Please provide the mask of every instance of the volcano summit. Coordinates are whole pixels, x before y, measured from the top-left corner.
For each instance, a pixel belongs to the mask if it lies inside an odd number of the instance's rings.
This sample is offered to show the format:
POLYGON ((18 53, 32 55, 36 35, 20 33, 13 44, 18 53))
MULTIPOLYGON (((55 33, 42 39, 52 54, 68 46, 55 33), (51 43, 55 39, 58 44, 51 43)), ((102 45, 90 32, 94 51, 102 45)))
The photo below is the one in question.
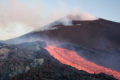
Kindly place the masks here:
POLYGON ((83 13, 79 14, 75 14, 69 15, 58 20, 48 25, 42 27, 42 29, 37 30, 16 38, 4 41, 2 41, 0 48, 0 57, 1 61, 0 64, 1 68, 0 75, 2 76, 1 79, 6 80, 4 79, 17 80, 49 80, 47 79, 56 80, 116 80, 120 80, 120 63, 119 65, 120 57, 120 23, 115 22, 106 20, 105 19, 97 18, 86 13, 83 13), (3 67, 6 69, 2 69, 2 67, 6 65, 10 66, 8 67, 3 67))

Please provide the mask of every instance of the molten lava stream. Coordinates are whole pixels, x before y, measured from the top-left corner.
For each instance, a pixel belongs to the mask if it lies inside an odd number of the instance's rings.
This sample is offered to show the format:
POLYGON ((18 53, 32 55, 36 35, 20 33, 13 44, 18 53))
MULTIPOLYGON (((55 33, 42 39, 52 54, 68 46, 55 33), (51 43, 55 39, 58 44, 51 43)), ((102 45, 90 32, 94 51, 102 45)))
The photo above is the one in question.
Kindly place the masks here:
POLYGON ((49 45, 46 47, 46 48, 50 54, 52 56, 62 63, 65 64, 69 65, 78 69, 81 70, 87 71, 89 73, 96 73, 97 74, 102 72, 103 73, 110 75, 112 75, 116 78, 120 80, 120 72, 115 71, 108 68, 106 68, 102 66, 96 64, 85 59, 80 56, 74 51, 68 50, 69 49, 59 48, 58 47, 51 45, 53 46, 49 45))

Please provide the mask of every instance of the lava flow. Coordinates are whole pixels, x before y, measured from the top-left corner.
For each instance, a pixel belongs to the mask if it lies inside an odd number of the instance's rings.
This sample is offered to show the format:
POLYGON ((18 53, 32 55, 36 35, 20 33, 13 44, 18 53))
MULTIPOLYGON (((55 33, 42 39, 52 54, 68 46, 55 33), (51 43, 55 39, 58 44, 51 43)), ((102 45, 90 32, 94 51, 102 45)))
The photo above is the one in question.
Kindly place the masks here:
POLYGON ((65 64, 69 65, 78 69, 81 70, 87 71, 89 73, 96 73, 96 74, 100 73, 104 73, 110 75, 112 75, 116 78, 120 80, 120 72, 115 71, 108 68, 106 68, 102 66, 96 64, 85 59, 79 55, 74 51, 62 48, 57 47, 52 45, 53 46, 49 45, 46 47, 46 48, 50 54, 52 56, 62 63, 65 64))

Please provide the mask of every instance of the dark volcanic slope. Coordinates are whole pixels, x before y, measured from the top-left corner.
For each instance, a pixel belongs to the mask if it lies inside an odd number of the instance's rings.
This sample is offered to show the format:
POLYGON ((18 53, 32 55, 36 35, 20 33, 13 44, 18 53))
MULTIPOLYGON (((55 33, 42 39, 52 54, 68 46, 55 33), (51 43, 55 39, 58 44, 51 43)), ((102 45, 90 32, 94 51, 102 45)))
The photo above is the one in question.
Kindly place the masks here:
POLYGON ((81 55, 87 59, 92 61, 98 64, 103 66, 108 67, 114 70, 120 71, 120 66, 119 62, 120 58, 120 23, 116 23, 116 22, 109 21, 102 19, 97 19, 99 20, 91 21, 72 21, 72 25, 67 26, 62 24, 58 22, 54 24, 48 26, 51 28, 58 28, 56 29, 48 29, 48 30, 32 32, 22 36, 15 39, 8 40, 7 42, 12 43, 19 43, 25 41, 33 41, 38 39, 39 38, 43 40, 45 40, 50 41, 50 40, 54 42, 58 40, 62 42, 69 42, 73 44, 79 46, 77 47, 83 48, 85 52, 81 54, 81 51, 80 54, 81 55))
POLYGON ((69 26, 65 26, 60 24, 58 24, 51 27, 57 27, 58 29, 49 30, 43 31, 31 32, 33 33, 28 34, 25 36, 23 37, 38 36, 43 37, 51 39, 63 40, 68 41, 83 47, 91 49, 102 49, 106 50, 119 49, 120 47, 120 23, 117 23, 101 19, 93 21, 72 21, 73 25, 69 26))
POLYGON ((80 50, 78 53, 87 59, 92 61, 100 65, 110 68, 114 70, 120 71, 120 63, 119 65, 120 57, 120 23, 112 22, 113 21, 109 21, 102 19, 98 19, 100 20, 90 21, 72 21, 72 25, 67 26, 65 25, 60 24, 59 22, 54 25, 50 26, 52 28, 58 28, 56 29, 51 29, 43 31, 38 31, 29 33, 23 36, 16 38, 17 39, 8 40, 8 42, 13 43, 17 42, 17 43, 25 41, 33 41, 37 39, 38 38, 45 40, 50 41, 50 40, 54 42, 58 40, 65 43, 65 42, 69 42, 80 47, 78 50, 80 50), (82 49, 82 53, 81 51, 81 48, 84 49, 84 53, 82 49))
POLYGON ((69 42, 79 46, 85 49, 85 51, 84 53, 81 54, 81 51, 80 54, 81 55, 87 59, 96 63, 97 64, 110 68, 114 70, 120 71, 120 63, 119 65, 120 55, 120 23, 118 23, 101 19, 93 21, 72 21, 72 25, 66 26, 65 26, 61 24, 57 24, 51 27, 56 27, 59 29, 54 29, 50 30, 42 31, 33 32, 24 36, 21 37, 24 38, 30 38, 31 36, 34 37, 38 38, 38 35, 40 38, 44 38, 45 40, 49 40, 54 41, 58 40, 62 42, 69 42), (88 52, 86 52, 87 51, 88 49, 88 52))
POLYGON ((51 56, 49 54, 44 48, 45 44, 43 42, 35 42, 31 43, 27 43, 16 45, 14 45, 0 44, 0 80, 117 80, 111 76, 106 75, 101 73, 102 74, 90 74, 86 72, 77 70, 77 69, 71 67, 63 64, 58 61, 51 56), (44 46, 42 45, 44 44, 44 46))
POLYGON ((20 75, 10 79, 13 80, 117 80, 113 78, 114 77, 108 76, 102 73, 100 74, 90 74, 83 71, 78 71, 68 66, 64 65, 65 66, 60 66, 51 62, 47 62, 42 65, 42 66, 37 69, 32 69, 25 73, 20 75))

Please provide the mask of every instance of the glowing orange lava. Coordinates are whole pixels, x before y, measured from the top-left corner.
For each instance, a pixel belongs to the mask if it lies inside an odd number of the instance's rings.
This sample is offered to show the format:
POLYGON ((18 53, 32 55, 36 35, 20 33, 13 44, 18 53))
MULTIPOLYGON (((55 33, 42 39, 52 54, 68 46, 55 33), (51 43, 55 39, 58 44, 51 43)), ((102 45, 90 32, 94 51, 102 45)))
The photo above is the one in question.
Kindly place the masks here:
POLYGON ((68 50, 69 49, 59 48, 58 47, 51 45, 53 46, 50 45, 46 47, 46 48, 50 54, 52 56, 62 63, 65 64, 69 65, 78 69, 81 70, 87 71, 89 73, 96 73, 97 74, 102 72, 103 73, 110 75, 112 75, 116 78, 120 80, 120 72, 115 71, 108 68, 106 68, 102 66, 98 65, 83 58, 74 51, 68 50))

